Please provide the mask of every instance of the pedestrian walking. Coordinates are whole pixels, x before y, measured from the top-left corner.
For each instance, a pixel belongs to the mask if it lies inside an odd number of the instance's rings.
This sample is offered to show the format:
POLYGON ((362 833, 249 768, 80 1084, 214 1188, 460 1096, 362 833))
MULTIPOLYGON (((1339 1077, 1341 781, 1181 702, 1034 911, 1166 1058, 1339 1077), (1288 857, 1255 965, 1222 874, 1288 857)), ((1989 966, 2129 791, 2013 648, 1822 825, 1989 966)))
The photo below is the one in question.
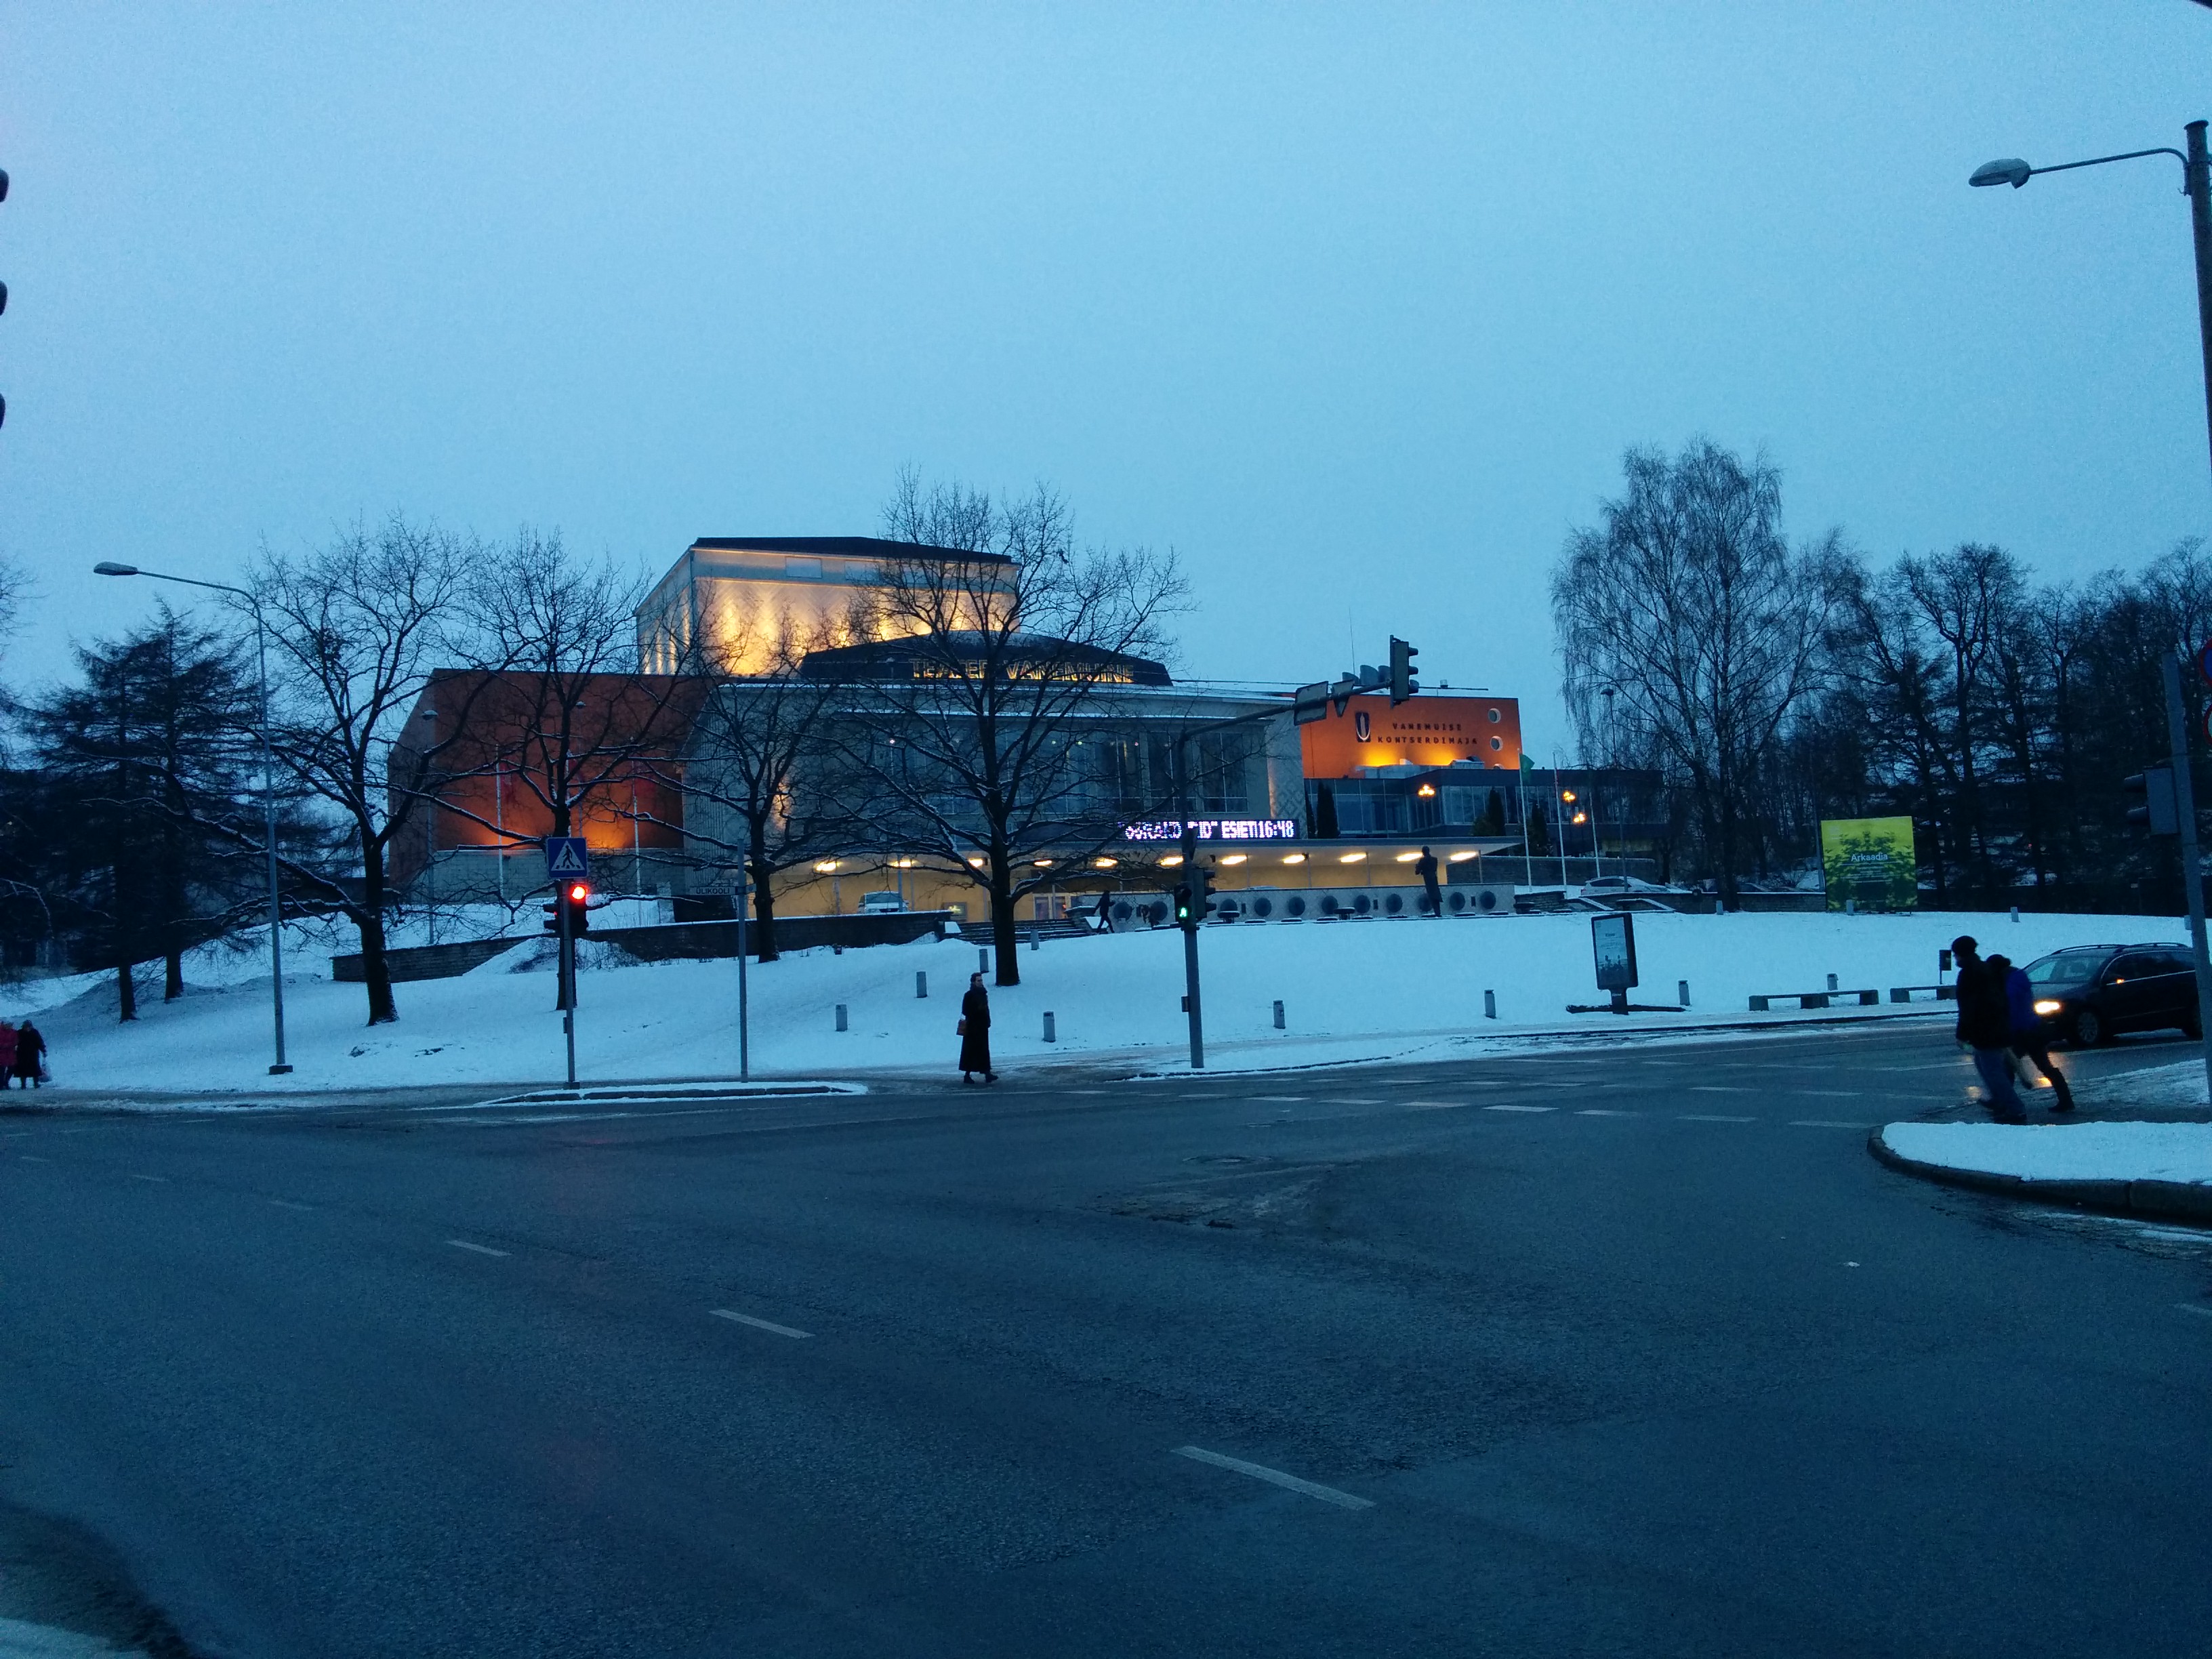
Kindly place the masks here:
POLYGON ((44 1062, 46 1049, 46 1040, 32 1022, 26 1018, 15 1034, 13 1071, 25 1088, 40 1086, 46 1076, 44 1062))
POLYGON ((972 1082, 972 1073, 981 1072, 986 1085, 996 1082, 996 1073, 992 1068, 988 1036, 991 1018, 988 995, 981 972, 971 973, 969 987, 963 1000, 957 1031, 962 1039, 959 1062, 964 1085, 972 1082))
POLYGON ((1958 965, 1956 989, 1959 1009, 1957 1036, 1971 1049, 1990 1114, 2001 1122, 2026 1122, 2026 1111, 2012 1080, 2011 1023, 2003 976, 2009 965, 2002 957, 1984 961, 1978 956, 1977 942, 1969 935, 1954 940, 1953 949, 1958 965))
MULTIPOLYGON (((2023 1066, 2031 1061, 2051 1084, 2056 1097, 2051 1109, 2057 1114, 2073 1111, 2074 1104, 2069 1080, 2057 1065, 2051 1052, 2049 1033, 2034 1009, 2035 989, 2024 969, 2007 963, 2004 978, 2011 1036, 2010 1051, 2023 1066)), ((1991 967, 2004 958, 1991 957, 1991 967)))
POLYGON ((1442 916, 1441 898, 1438 879, 1438 862, 1429 846, 1423 845, 1419 857, 1415 865, 1415 870, 1424 886, 1427 909, 1431 915, 1442 916))
POLYGON ((0 1021, 0 1090, 5 1090, 13 1074, 17 1038, 15 1029, 6 1022, 0 1021))

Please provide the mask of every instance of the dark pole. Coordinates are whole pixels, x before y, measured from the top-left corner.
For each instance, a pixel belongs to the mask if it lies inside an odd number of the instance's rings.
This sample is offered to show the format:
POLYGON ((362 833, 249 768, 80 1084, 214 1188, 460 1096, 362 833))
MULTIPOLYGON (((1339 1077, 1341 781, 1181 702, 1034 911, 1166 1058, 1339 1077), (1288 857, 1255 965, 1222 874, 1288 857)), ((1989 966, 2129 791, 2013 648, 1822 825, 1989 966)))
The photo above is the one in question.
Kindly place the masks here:
POLYGON ((749 898, 749 870, 745 858, 742 854, 738 868, 735 910, 738 979, 738 1011, 740 1061, 740 1081, 749 1081, 749 1017, 746 954, 749 898))
POLYGON ((2208 163, 2207 122, 2200 119, 2186 125, 2185 190, 2191 204, 2202 349, 2206 391, 2208 443, 2212 443, 2212 163, 2208 163))
POLYGON ((1175 753, 1178 799, 1182 815, 1182 873, 1194 896, 1190 918, 1182 924, 1186 973, 1186 1000, 1191 1069, 1204 1068, 1204 1056, 1198 938, 1200 902, 1199 896, 1197 836, 1190 815, 1192 802, 1187 748, 1189 739, 1188 735, 1177 738, 1175 753))
POLYGON ((575 958, 569 889, 573 884, 563 878, 556 886, 557 912, 560 924, 558 969, 561 984, 568 1087, 573 1089, 576 1085, 574 1025, 575 1006, 575 958))

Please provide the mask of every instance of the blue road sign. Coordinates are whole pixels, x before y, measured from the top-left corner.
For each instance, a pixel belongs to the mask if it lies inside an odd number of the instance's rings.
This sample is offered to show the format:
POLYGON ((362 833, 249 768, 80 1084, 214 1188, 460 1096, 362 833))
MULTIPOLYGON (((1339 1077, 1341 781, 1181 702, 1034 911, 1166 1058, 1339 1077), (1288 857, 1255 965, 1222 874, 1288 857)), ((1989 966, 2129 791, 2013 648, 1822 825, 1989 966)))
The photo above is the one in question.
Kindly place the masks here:
POLYGON ((584 838, 580 836, 551 836, 544 838, 544 847, 549 876, 556 878, 572 876, 580 877, 588 875, 588 854, 584 838))
POLYGON ((2200 671, 2208 685, 2212 685, 2212 642, 2208 642, 2200 652, 2198 660, 2200 671))

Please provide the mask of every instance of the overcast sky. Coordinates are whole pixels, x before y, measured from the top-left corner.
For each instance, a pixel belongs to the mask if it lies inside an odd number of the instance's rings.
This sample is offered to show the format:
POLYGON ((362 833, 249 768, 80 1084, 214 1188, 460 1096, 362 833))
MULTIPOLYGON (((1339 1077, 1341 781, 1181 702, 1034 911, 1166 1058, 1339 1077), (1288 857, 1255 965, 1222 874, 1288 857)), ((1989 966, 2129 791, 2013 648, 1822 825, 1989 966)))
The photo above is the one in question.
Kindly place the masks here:
POLYGON ((1289 682, 1325 677, 1408 636, 1426 676, 1521 696, 1536 748, 1563 735, 1544 584, 1565 535, 1616 487, 1623 447, 1706 435, 1778 463, 1793 533, 1839 526, 1873 556, 1991 539, 2055 578, 2142 562, 2212 517, 2186 209, 2176 164, 2161 159, 1970 191, 1966 173, 1998 155, 2051 162, 2170 143, 2212 106, 2212 13, 2182 0, 1479 5, 107 6, 0 3, 0 274, 10 293, 0 328, 0 546, 32 570, 39 590, 3 672, 21 689, 64 672, 69 644, 143 617, 155 590, 86 574, 106 556, 222 580, 261 540, 295 546, 395 510, 497 536, 526 522, 657 570, 699 535, 870 533, 897 468, 1018 490, 1045 479, 1066 494, 1087 538, 1178 549, 1200 600, 1182 631, 1186 672, 1289 682))

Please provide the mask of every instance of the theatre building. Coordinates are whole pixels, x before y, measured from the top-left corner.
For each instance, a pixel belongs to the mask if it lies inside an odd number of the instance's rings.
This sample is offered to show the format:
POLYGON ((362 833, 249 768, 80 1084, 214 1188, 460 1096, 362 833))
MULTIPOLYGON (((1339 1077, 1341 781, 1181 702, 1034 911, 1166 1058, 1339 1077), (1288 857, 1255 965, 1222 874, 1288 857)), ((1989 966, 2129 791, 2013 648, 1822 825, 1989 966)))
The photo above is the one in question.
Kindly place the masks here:
MULTIPOLYGON (((1413 866, 1425 843, 1434 849, 1462 914, 1498 908, 1484 860, 1520 848, 1526 787, 1516 698, 1438 689, 1393 708, 1386 696, 1358 696, 1311 724, 1293 721, 1290 688, 1174 679, 1161 664, 1133 657, 1088 665, 1080 712, 1062 731, 1082 778, 1067 846, 1040 851, 1023 875, 1046 884, 1019 901, 1019 921, 1050 919, 1103 893, 1123 920, 1152 921, 1177 877, 1186 817, 1219 890, 1247 916, 1325 915, 1334 894, 1350 909, 1401 913, 1419 890, 1413 866)), ((936 559, 988 566, 989 556, 861 538, 702 538, 652 588, 637 615, 639 672, 588 690, 600 766, 577 813, 602 894, 659 899, 672 919, 727 915, 738 830, 714 732, 730 729, 744 700, 771 695, 762 672, 779 661, 859 689, 933 672, 868 602, 880 566, 936 559)), ((534 839, 550 826, 530 756, 543 750, 540 714, 452 673, 434 679, 393 757, 395 783, 424 776, 421 755, 458 722, 474 723, 471 743, 445 750, 436 809, 392 848, 394 882, 418 898, 526 900, 544 881, 534 839)), ((902 843, 895 811, 859 826, 841 849, 777 876, 777 910, 786 915, 853 912, 868 895, 894 894, 905 907, 984 918, 986 890, 942 852, 902 843)))

